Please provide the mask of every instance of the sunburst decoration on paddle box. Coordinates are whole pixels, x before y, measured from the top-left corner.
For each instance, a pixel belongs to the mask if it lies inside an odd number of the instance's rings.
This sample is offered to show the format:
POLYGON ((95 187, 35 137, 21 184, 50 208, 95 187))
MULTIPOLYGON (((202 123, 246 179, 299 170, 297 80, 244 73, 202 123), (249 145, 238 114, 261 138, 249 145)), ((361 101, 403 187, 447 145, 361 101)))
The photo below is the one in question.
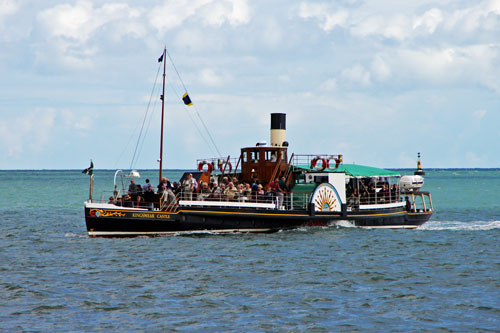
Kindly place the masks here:
POLYGON ((312 202, 315 206, 315 211, 326 212, 341 212, 341 201, 339 196, 335 188, 331 184, 327 183, 323 183, 318 186, 315 191, 312 197, 312 202))

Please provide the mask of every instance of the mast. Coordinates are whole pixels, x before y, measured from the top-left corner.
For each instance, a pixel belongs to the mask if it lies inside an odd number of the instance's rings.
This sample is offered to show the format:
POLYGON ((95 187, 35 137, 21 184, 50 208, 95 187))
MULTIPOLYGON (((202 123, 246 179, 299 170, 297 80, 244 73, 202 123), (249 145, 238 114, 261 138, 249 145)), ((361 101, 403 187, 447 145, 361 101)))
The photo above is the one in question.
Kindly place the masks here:
POLYGON ((163 61, 164 66, 163 67, 163 84, 161 98, 162 103, 161 122, 161 129, 160 144, 160 148, 159 169, 159 184, 161 183, 162 177, 162 171, 163 149, 163 139, 164 117, 164 99, 165 89, 166 67, 166 61, 165 57, 166 51, 166 47, 165 45, 164 51, 161 58, 163 61))

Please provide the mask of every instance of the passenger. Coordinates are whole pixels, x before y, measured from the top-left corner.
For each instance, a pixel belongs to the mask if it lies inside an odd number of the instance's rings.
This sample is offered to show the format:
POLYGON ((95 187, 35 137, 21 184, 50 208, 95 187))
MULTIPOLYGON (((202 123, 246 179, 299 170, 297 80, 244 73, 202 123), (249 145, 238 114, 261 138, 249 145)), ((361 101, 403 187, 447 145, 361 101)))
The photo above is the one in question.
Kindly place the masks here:
POLYGON ((133 200, 135 200, 137 195, 137 185, 135 183, 134 178, 130 179, 130 184, 128 190, 128 195, 132 197, 133 200))
POLYGON ((252 195, 252 196, 255 200, 257 198, 257 194, 259 190, 259 185, 258 178, 255 177, 253 183, 251 187, 252 195))
POLYGON ((152 186, 148 186, 144 193, 144 202, 150 206, 154 203, 155 198, 155 194, 152 186))
POLYGON ((203 182, 204 183, 199 182, 202 184, 201 187, 200 192, 198 196, 198 200, 205 200, 210 196, 211 192, 207 183, 203 182))
POLYGON ((195 188, 192 174, 190 173, 187 178, 183 182, 183 191, 184 197, 183 195, 184 200, 189 200, 191 201, 193 196, 193 192, 195 188))
POLYGON ((276 155, 273 153, 271 156, 270 162, 276 162, 277 160, 276 155))
POLYGON ((263 201, 267 203, 272 203, 274 195, 271 188, 269 184, 265 186, 264 192, 263 201))
POLYGON ((283 176, 282 176, 279 182, 279 185, 282 190, 284 197, 284 201, 285 205, 286 205, 288 201, 288 197, 289 189, 286 182, 286 178, 283 176))
POLYGON ((264 196, 265 192, 262 185, 260 184, 258 184, 258 187, 257 196, 260 197, 264 196))
POLYGON ((143 192, 146 192, 148 188, 152 188, 152 185, 150 184, 150 180, 148 179, 145 180, 145 185, 143 187, 143 192))
POLYGON ((123 200, 123 206, 126 207, 133 207, 133 202, 131 196, 127 195, 126 195, 123 200))
POLYGON ((412 211, 412 205, 410 201, 408 196, 406 196, 405 199, 406 203, 405 207, 408 212, 412 211))
POLYGON ((181 192, 181 188, 178 182, 173 182, 172 185, 172 190, 175 196, 176 196, 181 192))
POLYGON ((226 198, 225 194, 226 190, 226 187, 224 183, 221 183, 220 186, 220 193, 219 198, 220 200, 224 200, 226 198))
POLYGON ((282 176, 279 182, 279 185, 280 187, 284 193, 288 193, 289 189, 286 183, 286 179, 283 175, 283 178, 282 176))
POLYGON ((116 203, 114 198, 115 197, 111 196, 109 198, 108 204, 115 204, 116 203))
POLYGON ((137 208, 142 208, 142 197, 138 195, 137 198, 135 206, 137 208))
POLYGON ((228 186, 229 182, 229 180, 227 176, 224 176, 222 182, 222 184, 224 184, 226 188, 228 186))
MULTIPOLYGON (((212 193, 211 197, 214 199, 220 199, 223 193, 223 189, 222 191, 221 187, 214 183, 211 184, 213 184, 212 193)), ((222 183, 221 186, 223 185, 222 183)))
POLYGON ((250 199, 252 195, 252 191, 249 183, 245 183, 244 186, 243 193, 243 197, 245 197, 247 201, 248 200, 250 199))
POLYGON ((237 191, 237 189, 231 181, 228 186, 225 190, 224 193, 227 199, 227 200, 231 201, 235 200, 236 195, 237 191))
POLYGON ((274 181, 270 185, 272 193, 276 196, 277 200, 277 205, 279 209, 282 206, 284 197, 283 193, 283 189, 280 186, 279 178, 277 176, 274 181))
POLYGON ((237 191, 235 197, 235 199, 241 202, 247 201, 245 200, 248 199, 244 197, 244 188, 245 190, 244 184, 241 183, 236 186, 237 191))
POLYGON ((157 187, 157 193, 159 194, 163 193, 166 187, 166 178, 162 178, 160 182, 157 187))
POLYGON ((137 196, 142 196, 143 194, 142 186, 138 184, 137 184, 136 188, 136 192, 137 196))

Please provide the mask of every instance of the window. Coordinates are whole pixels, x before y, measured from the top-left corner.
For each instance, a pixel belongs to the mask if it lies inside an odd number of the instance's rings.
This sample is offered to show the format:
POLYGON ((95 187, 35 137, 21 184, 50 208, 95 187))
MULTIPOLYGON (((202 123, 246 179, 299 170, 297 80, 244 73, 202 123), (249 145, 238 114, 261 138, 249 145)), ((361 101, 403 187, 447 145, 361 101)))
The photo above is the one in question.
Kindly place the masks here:
POLYGON ((258 163, 259 159, 259 151, 252 151, 251 154, 251 162, 254 163, 258 163))

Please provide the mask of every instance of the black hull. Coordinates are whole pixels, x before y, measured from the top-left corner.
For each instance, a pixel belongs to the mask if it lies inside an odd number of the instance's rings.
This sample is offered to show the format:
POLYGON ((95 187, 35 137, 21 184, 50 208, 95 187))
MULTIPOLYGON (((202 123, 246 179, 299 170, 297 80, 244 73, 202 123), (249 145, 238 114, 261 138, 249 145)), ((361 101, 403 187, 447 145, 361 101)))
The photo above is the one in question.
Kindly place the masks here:
POLYGON ((344 220, 352 226, 371 228, 416 228, 429 220, 432 213, 409 213, 400 209, 376 210, 357 212, 333 213, 311 212, 303 210, 292 211, 224 208, 197 208, 184 207, 175 212, 167 212, 136 210, 85 208, 85 216, 87 229, 89 236, 118 237, 130 237, 143 235, 152 236, 185 233, 275 232, 281 230, 287 230, 305 226, 328 226, 344 220))

